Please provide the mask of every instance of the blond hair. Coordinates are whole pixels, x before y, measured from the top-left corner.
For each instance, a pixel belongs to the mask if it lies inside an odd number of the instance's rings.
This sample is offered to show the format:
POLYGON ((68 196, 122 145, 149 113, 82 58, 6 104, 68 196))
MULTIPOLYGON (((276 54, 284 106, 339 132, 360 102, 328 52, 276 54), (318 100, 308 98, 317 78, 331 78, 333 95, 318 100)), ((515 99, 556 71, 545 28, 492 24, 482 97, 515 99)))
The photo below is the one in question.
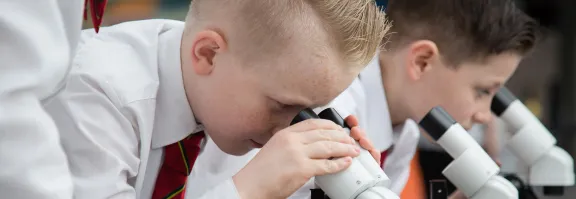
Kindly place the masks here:
POLYGON ((391 26, 386 20, 385 15, 376 5, 374 0, 193 0, 186 21, 186 32, 192 32, 199 27, 210 27, 211 22, 220 18, 220 22, 236 26, 237 30, 248 30, 234 32, 250 38, 251 45, 255 45, 264 52, 272 52, 274 47, 282 46, 280 38, 290 38, 291 33, 301 33, 321 23, 321 27, 330 34, 332 44, 344 57, 344 61, 357 66, 363 66, 370 62, 380 45, 382 40, 391 26), (309 13, 313 13, 317 19, 312 18, 309 13), (294 30, 296 22, 299 30, 294 30))

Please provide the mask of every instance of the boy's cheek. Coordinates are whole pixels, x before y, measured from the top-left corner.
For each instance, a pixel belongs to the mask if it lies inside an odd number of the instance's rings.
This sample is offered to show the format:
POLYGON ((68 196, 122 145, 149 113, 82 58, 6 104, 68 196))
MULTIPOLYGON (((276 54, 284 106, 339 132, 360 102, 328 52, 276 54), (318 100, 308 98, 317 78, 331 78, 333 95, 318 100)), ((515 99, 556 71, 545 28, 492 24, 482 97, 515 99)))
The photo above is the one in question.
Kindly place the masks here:
POLYGON ((471 109, 465 107, 471 107, 474 105, 469 105, 471 106, 463 106, 451 107, 454 108, 447 112, 459 123, 459 124, 467 130, 471 128, 472 124, 472 121, 473 113, 471 109))

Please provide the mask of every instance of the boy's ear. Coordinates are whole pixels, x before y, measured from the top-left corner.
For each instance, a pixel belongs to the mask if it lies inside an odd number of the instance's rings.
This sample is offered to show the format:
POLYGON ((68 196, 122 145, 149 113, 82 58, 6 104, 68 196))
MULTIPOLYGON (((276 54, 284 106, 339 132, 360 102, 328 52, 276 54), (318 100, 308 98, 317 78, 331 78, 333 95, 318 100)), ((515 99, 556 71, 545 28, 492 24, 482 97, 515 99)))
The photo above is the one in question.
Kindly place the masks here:
POLYGON ((409 76, 412 80, 417 80, 421 78, 425 73, 429 71, 434 67, 440 66, 441 62, 437 45, 433 42, 428 40, 421 40, 414 42, 409 46, 408 53, 408 66, 407 68, 409 76))
POLYGON ((209 30, 205 30, 197 33, 194 37, 192 41, 192 49, 191 53, 192 65, 195 73, 199 75, 209 75, 213 70, 215 66, 214 63, 214 59, 217 53, 220 53, 227 49, 227 44, 222 35, 215 31, 209 30))

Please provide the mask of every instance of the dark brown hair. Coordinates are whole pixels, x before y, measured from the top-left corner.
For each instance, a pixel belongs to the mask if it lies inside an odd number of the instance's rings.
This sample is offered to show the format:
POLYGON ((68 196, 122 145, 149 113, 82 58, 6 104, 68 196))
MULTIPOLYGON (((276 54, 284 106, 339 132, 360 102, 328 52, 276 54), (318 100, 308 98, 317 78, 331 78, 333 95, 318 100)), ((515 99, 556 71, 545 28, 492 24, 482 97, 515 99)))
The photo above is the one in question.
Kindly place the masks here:
POLYGON ((533 48, 538 36, 538 23, 522 11, 515 5, 514 0, 390 0, 386 10, 387 15, 393 24, 387 47, 395 48, 417 40, 430 40, 435 42, 446 61, 455 66, 465 61, 478 61, 490 56, 505 53, 516 53, 523 56, 533 48))

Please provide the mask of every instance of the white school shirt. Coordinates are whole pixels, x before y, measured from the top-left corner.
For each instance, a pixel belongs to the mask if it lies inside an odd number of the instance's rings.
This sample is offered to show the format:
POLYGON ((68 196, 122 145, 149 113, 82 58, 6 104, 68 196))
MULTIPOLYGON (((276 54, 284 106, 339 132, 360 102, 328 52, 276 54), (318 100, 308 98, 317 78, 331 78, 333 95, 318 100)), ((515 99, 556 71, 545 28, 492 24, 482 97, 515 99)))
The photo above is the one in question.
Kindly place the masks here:
MULTIPOLYGON (((89 199, 115 198, 122 199, 142 199, 151 198, 163 158, 163 147, 176 142, 191 134, 203 130, 196 123, 185 94, 182 79, 180 59, 180 44, 184 26, 184 22, 168 20, 146 20, 125 23, 101 29, 99 34, 95 34, 90 30, 84 31, 73 63, 66 89, 53 100, 47 107, 61 130, 63 146, 66 152, 73 177, 76 198, 89 199)), ((230 175, 199 195, 187 190, 187 198, 212 199, 216 198, 231 199, 240 198, 230 175)), ((202 185, 202 179, 192 179, 187 187, 202 185)), ((192 173, 197 169, 195 164, 192 173)), ((201 153, 206 155, 206 150, 201 153)))
POLYGON ((0 0, 0 194, 2 198, 40 198, 44 199, 61 198, 72 198, 72 182, 64 152, 60 146, 58 131, 49 115, 42 108, 41 101, 47 99, 61 89, 69 68, 70 59, 79 38, 81 27, 84 0, 0 0))
POLYGON ((378 59, 376 56, 361 73, 358 78, 347 89, 327 106, 334 107, 342 117, 346 117, 352 114, 358 117, 361 126, 366 132, 368 137, 373 143, 376 149, 382 152, 388 150, 383 169, 391 181, 390 190, 400 195, 408 179, 410 168, 410 163, 414 155, 419 138, 420 132, 417 124, 411 119, 406 120, 403 124, 393 127, 391 122, 390 115, 382 80, 378 59))

